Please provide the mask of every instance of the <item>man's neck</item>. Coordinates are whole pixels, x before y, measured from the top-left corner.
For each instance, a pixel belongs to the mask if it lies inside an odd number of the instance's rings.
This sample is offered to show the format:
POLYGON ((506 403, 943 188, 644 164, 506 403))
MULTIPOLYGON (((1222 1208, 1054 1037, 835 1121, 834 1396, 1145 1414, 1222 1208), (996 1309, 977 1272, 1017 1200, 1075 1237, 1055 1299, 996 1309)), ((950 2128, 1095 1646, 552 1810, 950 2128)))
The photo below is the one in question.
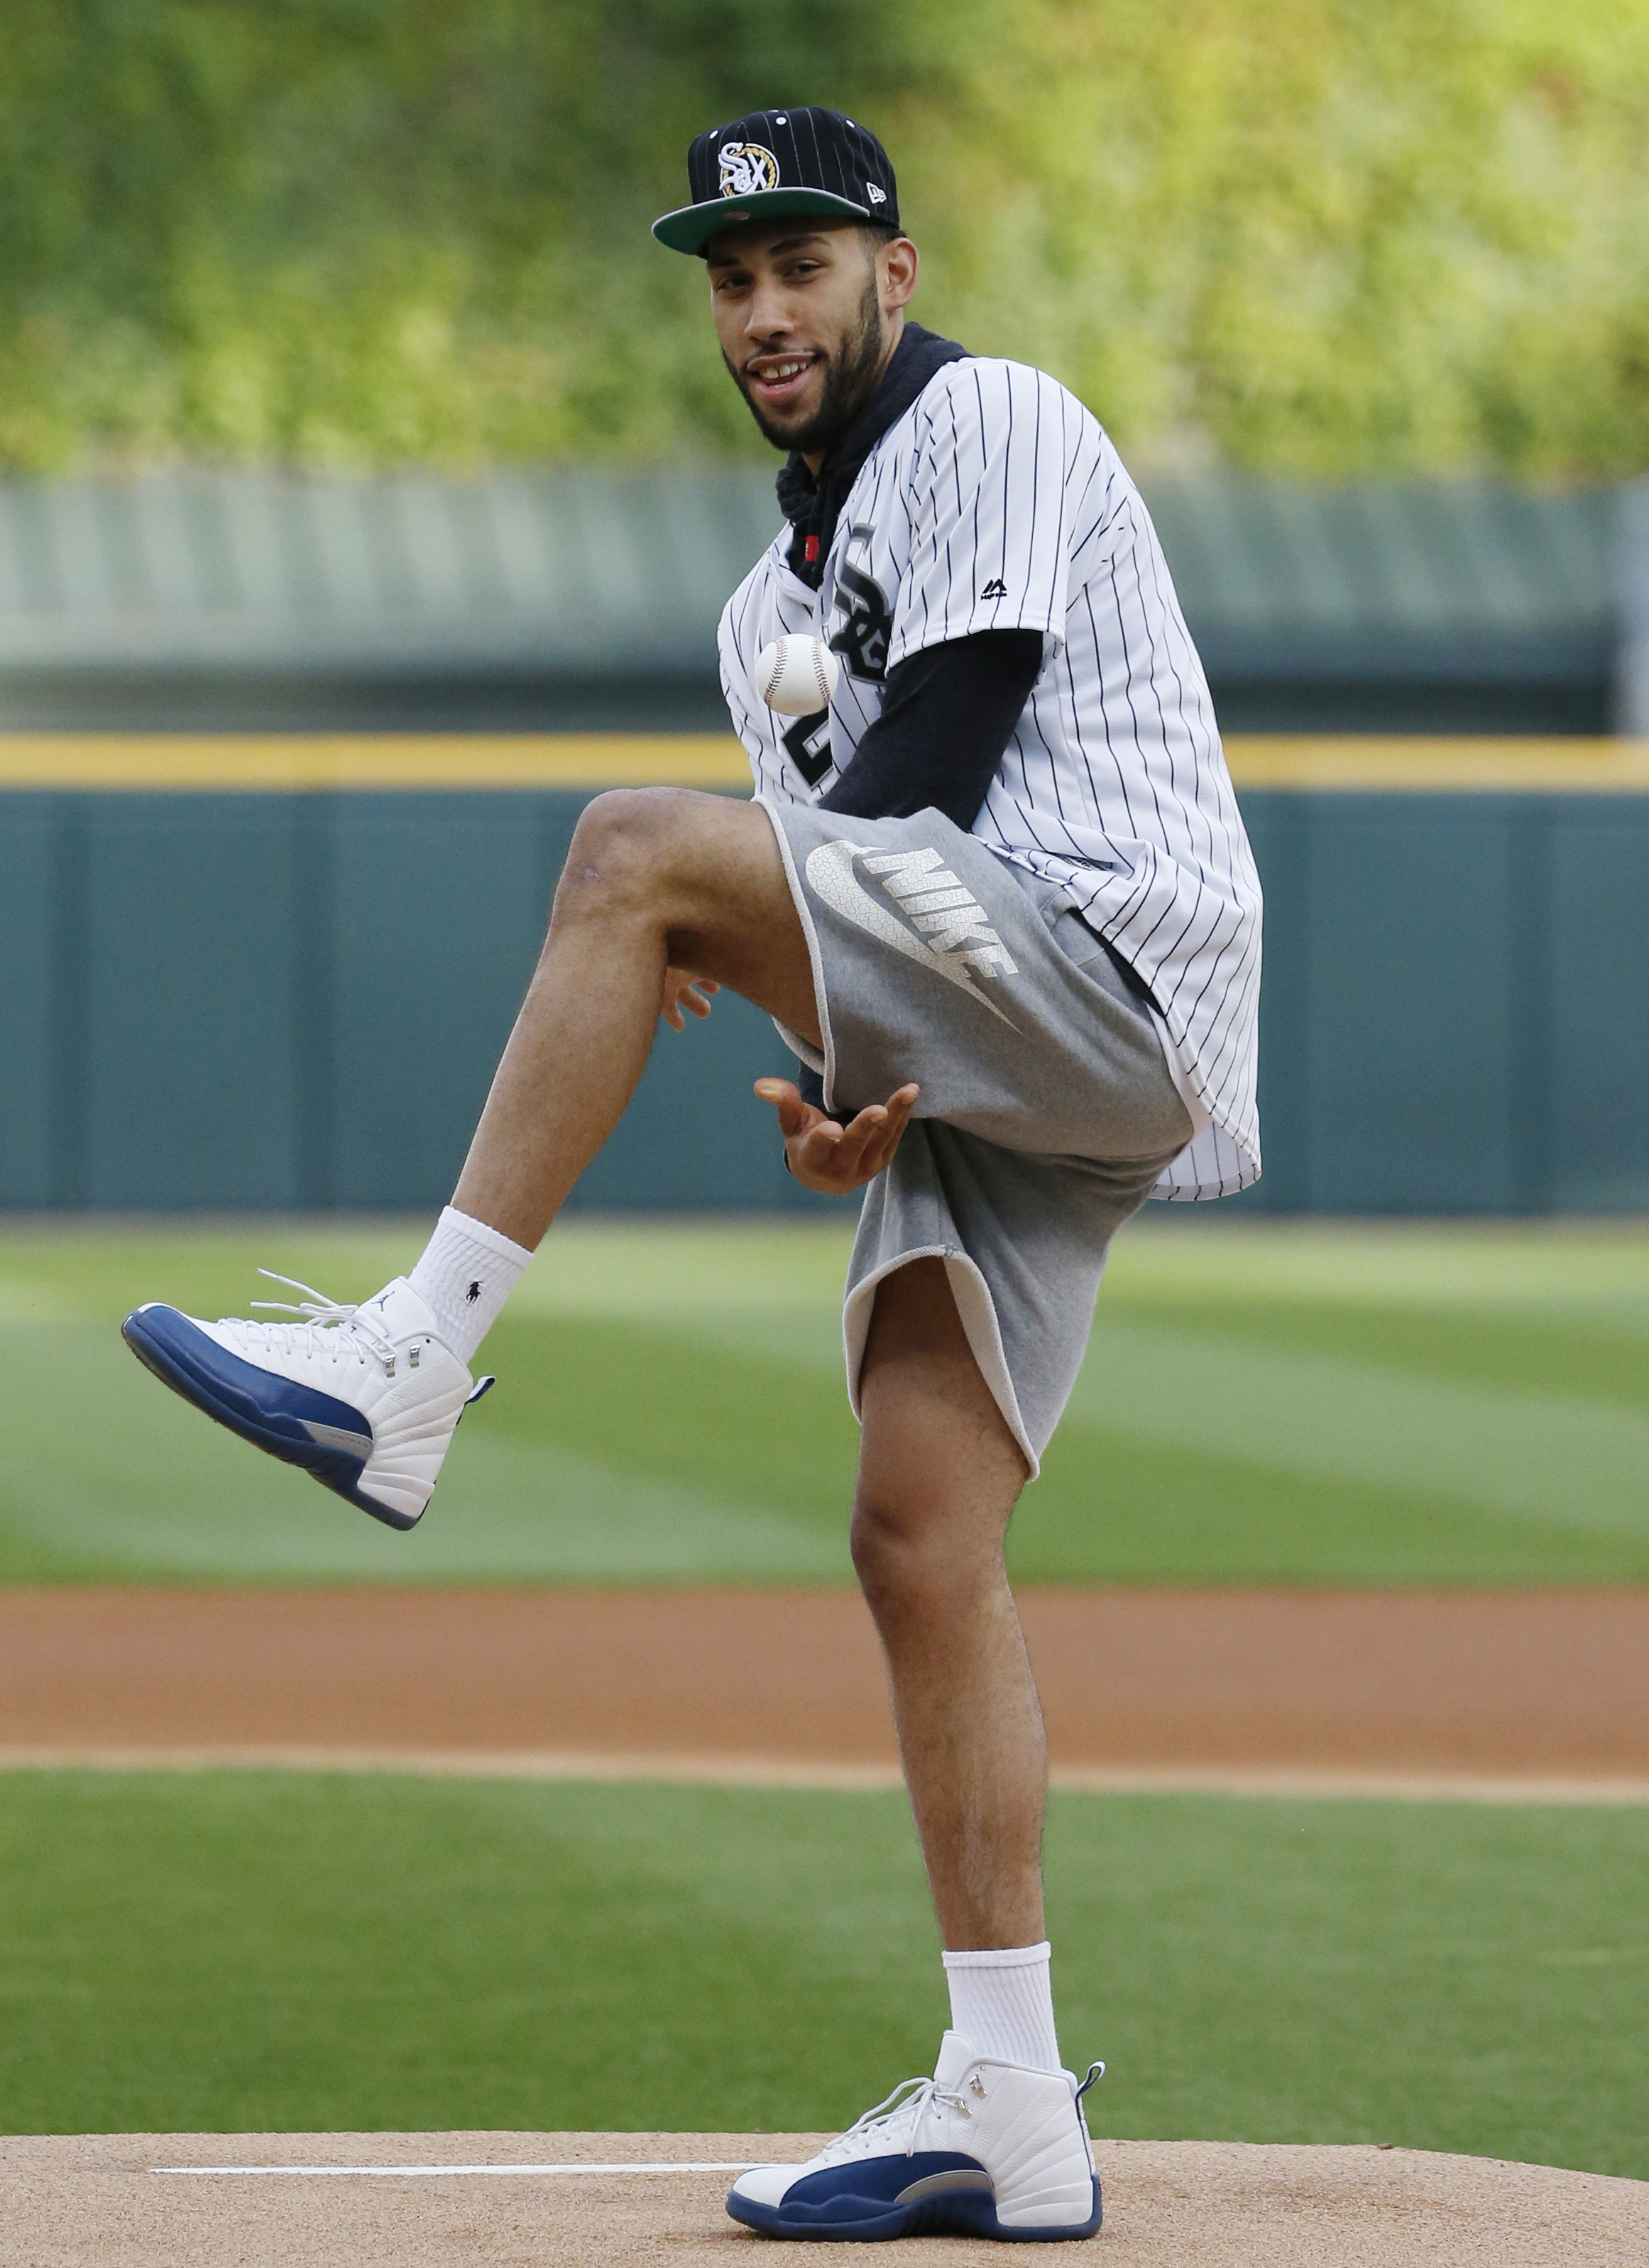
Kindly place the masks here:
MULTIPOLYGON (((894 311, 889 321, 888 335, 880 357, 864 396, 855 406, 843 425, 843 431, 851 425, 875 394, 883 379, 902 337, 904 326, 904 310, 901 307, 894 311)), ((829 452, 828 448, 814 453, 802 452, 802 460, 816 482, 829 452)))

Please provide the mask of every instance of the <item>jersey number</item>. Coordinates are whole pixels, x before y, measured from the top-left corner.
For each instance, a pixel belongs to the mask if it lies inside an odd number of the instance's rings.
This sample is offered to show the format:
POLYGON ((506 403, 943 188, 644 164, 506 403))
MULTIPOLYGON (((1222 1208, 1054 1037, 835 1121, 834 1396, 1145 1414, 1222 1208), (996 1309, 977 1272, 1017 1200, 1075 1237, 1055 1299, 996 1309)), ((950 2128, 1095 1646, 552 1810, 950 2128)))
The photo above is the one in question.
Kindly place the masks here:
POLYGON ((791 763, 811 789, 832 769, 834 760, 831 747, 829 711, 826 709, 798 718, 783 736, 783 744, 791 763))

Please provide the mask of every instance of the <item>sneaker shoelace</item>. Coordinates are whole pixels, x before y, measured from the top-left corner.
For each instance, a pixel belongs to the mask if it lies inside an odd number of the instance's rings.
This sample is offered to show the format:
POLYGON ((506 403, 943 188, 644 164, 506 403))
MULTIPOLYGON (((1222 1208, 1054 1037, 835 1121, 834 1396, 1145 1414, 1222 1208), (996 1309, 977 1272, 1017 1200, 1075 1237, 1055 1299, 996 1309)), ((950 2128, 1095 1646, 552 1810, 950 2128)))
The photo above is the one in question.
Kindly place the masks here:
POLYGON ((930 2076, 902 2081, 881 2103, 862 2115, 850 2128, 827 2146, 821 2154, 828 2160, 839 2153, 850 2155, 872 2139, 875 2128, 886 2130, 881 2137, 891 2148, 896 2138, 892 2131, 900 2121, 909 2122, 903 2153, 909 2157, 914 2155, 916 2136, 923 2114, 935 2103, 968 2113, 968 2107, 961 2091, 941 2087, 930 2076))
POLYGON ((374 1355, 393 1373, 396 1349, 379 1318, 362 1306, 335 1302, 306 1284, 260 1267, 257 1272, 265 1278, 307 1294, 302 1302, 252 1301, 254 1308, 290 1313, 304 1319, 295 1323, 277 1324, 239 1319, 221 1319, 246 1333, 255 1334, 265 1346, 313 1359, 323 1357, 335 1364, 347 1355, 364 1364, 374 1355))

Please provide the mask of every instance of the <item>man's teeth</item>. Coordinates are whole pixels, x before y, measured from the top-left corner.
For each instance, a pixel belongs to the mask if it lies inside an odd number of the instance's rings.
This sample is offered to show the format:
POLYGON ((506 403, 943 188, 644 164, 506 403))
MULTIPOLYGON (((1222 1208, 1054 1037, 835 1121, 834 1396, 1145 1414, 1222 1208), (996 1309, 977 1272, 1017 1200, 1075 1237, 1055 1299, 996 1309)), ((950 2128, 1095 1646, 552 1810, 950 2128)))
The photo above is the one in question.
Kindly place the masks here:
POLYGON ((807 358, 759 370, 756 374, 762 382, 771 384, 786 382, 808 366, 807 358))

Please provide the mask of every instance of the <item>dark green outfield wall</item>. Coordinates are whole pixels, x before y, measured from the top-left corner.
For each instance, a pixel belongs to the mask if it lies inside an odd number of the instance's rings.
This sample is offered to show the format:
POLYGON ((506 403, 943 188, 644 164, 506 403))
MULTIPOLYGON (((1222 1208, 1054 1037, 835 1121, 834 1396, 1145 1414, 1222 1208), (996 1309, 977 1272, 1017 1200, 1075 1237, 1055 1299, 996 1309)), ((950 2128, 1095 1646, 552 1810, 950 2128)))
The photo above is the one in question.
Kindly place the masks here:
MULTIPOLYGON (((582 793, 0 793, 0 1205, 36 1209, 430 1208, 447 1195, 533 961, 582 793)), ((1244 1208, 1371 1213, 1649 1210, 1649 798, 1520 794, 1336 794, 1249 791, 1243 799, 1268 895, 1262 1099, 1267 1175, 1244 1208)), ((661 1035, 637 1101, 572 1202, 605 1209, 819 1209, 783 1173, 769 1112, 748 1094, 753 1077, 791 1065, 765 1017, 725 996, 708 1026, 661 1035)))
POLYGON ((1623 1211, 1649 1207, 1649 797, 1518 794, 1311 794, 1248 792, 1241 799, 1267 895, 1260 1083, 1265 1178, 1244 1203, 1285 1211, 1414 1212, 1623 1211))

